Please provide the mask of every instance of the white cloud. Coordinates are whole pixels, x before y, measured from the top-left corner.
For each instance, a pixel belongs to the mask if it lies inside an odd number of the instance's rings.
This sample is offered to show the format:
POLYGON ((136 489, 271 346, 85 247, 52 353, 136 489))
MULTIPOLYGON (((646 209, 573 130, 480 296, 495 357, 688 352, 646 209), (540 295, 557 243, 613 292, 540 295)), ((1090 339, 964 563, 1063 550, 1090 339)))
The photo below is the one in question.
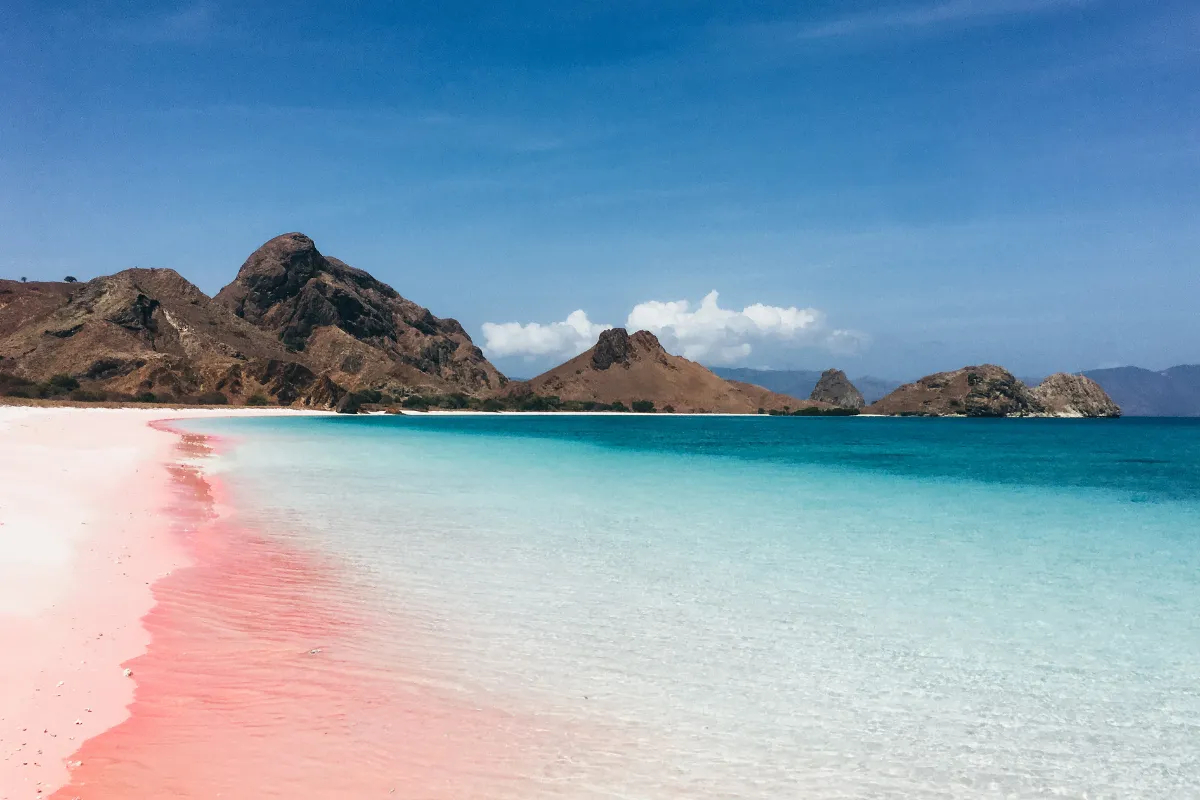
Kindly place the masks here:
POLYGON ((552 355, 566 357, 571 357, 585 351, 595 343, 600 333, 612 327, 608 325, 592 323, 583 310, 577 310, 568 315, 565 321, 547 324, 533 323, 523 324, 515 322, 503 323, 484 323, 482 327, 485 343, 484 347, 492 357, 523 356, 529 358, 552 355))
MULTIPOLYGON (((712 291, 696 306, 686 300, 667 301, 653 300, 637 304, 629 314, 625 326, 629 331, 648 330, 656 334, 668 351, 690 359, 713 364, 734 364, 744 361, 760 344, 769 347, 810 347, 822 349, 839 356, 857 355, 870 342, 866 335, 852 330, 828 328, 824 312, 814 308, 782 307, 756 303, 739 310, 720 307, 718 292, 712 291)), ((594 344, 600 332, 613 326, 592 323, 583 310, 572 313, 565 321, 544 325, 537 323, 484 323, 485 351, 492 357, 517 356, 574 356, 594 344)))
POLYGON ((814 308, 779 307, 756 303, 739 311, 720 307, 718 291, 711 291, 694 310, 688 301, 650 301, 636 305, 628 317, 627 326, 630 330, 645 329, 655 333, 669 350, 694 360, 725 364, 739 362, 751 354, 754 342, 775 341, 800 346, 821 345, 826 333, 824 313, 814 308))

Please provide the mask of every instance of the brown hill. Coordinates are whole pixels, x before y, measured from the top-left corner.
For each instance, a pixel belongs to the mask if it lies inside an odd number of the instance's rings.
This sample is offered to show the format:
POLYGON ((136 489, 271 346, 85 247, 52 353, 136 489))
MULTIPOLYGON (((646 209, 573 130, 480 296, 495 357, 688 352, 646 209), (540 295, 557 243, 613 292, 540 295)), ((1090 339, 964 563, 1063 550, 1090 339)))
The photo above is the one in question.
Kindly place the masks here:
POLYGON ((268 332, 289 350, 302 354, 307 364, 343 386, 372 388, 399 393, 408 391, 486 393, 500 389, 507 381, 490 363, 456 320, 438 318, 367 273, 320 253, 311 239, 298 232, 272 238, 249 257, 234 280, 216 295, 215 302, 260 329, 268 332))
POLYGON ((1079 376, 1054 375, 1033 391, 1006 370, 996 365, 980 365, 931 375, 903 386, 865 409, 866 413, 892 415, 1000 417, 1051 416, 1119 416, 1119 410, 1097 385, 1079 376))
POLYGON ((659 410, 670 407, 678 412, 755 413, 760 409, 771 410, 825 405, 806 402, 753 385, 724 380, 702 366, 684 358, 668 354, 654 335, 646 330, 629 335, 625 329, 618 328, 603 332, 593 348, 557 367, 522 384, 509 386, 509 392, 556 396, 565 401, 588 401, 609 404, 619 401, 628 406, 639 400, 652 401, 659 410))
POLYGON ((1043 407, 1045 413, 1066 417, 1120 417, 1122 412, 1120 408, 1097 383, 1082 375, 1063 373, 1057 373, 1046 378, 1032 390, 1033 396, 1043 407))
POLYGON ((91 389, 134 395, 146 392, 187 397, 218 391, 233 399, 261 392, 283 402, 300 401, 320 405, 336 400, 341 391, 320 381, 313 372, 290 356, 276 340, 215 304, 200 290, 170 269, 131 269, 81 284, 27 284, 0 280, 0 370, 39 383, 57 375, 67 375, 91 389))

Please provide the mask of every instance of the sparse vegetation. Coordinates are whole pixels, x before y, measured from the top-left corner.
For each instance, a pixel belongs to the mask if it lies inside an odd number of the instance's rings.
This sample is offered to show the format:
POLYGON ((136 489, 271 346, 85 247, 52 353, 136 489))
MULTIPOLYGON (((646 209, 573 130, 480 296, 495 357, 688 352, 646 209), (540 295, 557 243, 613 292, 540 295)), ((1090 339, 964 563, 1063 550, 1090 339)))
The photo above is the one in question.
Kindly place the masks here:
POLYGON ((11 397, 24 398, 30 398, 34 396, 36 389, 33 382, 9 373, 0 373, 0 394, 11 397))
POLYGON ((850 408, 841 408, 839 407, 824 409, 817 407, 808 407, 795 410, 790 416, 826 416, 833 417, 854 416, 860 413, 858 409, 850 408))
POLYGON ((69 283, 76 283, 78 279, 73 276, 69 275, 64 278, 64 282, 69 283))
POLYGON ((425 411, 430 407, 429 400, 423 396, 417 395, 413 395, 404 399, 401 405, 406 409, 425 411))
POLYGON ((46 384, 49 390, 56 394, 61 394, 70 392, 80 388, 79 381, 69 375, 63 374, 53 375, 46 384))
POLYGON ((245 405, 260 407, 269 405, 269 400, 263 393, 255 393, 246 399, 245 405))
POLYGON ((528 412, 544 412, 560 410, 562 404, 559 396, 544 396, 532 394, 523 396, 519 400, 516 410, 528 412))
POLYGON ((655 413, 656 411, 655 405, 652 401, 644 400, 636 400, 632 402, 632 410, 636 413, 655 413))
POLYGON ((196 399, 199 404, 204 405, 228 405, 230 401, 223 393, 214 391, 201 394, 196 399))

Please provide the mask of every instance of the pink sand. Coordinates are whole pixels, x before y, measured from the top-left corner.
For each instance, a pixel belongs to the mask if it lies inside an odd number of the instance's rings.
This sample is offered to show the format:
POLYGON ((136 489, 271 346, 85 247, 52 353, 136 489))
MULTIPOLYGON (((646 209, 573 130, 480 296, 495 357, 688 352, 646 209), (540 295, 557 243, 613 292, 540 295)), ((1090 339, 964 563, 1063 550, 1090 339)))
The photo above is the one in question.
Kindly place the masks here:
POLYGON ((540 734, 534 720, 480 705, 423 673, 418 654, 409 659, 395 641, 417 643, 420 627, 395 618, 372 619, 368 604, 359 602, 333 562, 237 525, 219 484, 195 465, 216 442, 199 436, 177 434, 143 411, 38 410, 4 416, 0 407, 0 437, 5 457, 0 476, 0 564, 17 564, 0 596, 0 640, 20 657, 0 659, 0 800, 41 797, 133 800, 143 798, 531 797, 534 793, 515 776, 539 771, 529 760, 540 734))
POLYGON ((169 457, 174 437, 147 427, 145 413, 2 408, 0 486, 0 639, 6 651, 0 662, 0 798, 7 800, 43 796, 68 780, 68 758, 85 740, 125 720, 136 684, 123 675, 122 663, 146 650, 150 636, 139 620, 153 607, 152 583, 184 562, 185 553, 171 541, 159 512, 169 496, 169 475, 153 466, 169 457))

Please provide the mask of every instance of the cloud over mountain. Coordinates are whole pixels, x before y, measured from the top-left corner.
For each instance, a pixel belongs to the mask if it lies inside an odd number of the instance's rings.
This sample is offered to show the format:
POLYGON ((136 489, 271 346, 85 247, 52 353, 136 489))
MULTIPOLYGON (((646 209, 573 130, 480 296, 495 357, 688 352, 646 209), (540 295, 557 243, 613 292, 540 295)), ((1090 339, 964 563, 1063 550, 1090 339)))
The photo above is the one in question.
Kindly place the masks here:
POLYGON ((485 322, 482 326, 486 350, 495 357, 518 356, 533 358, 540 356, 573 356, 592 346, 601 332, 614 326, 591 323, 584 310, 575 310, 564 321, 545 324, 535 322, 524 324, 515 322, 501 323, 485 322))
MULTIPOLYGON (((854 355, 867 345, 868 337, 860 332, 829 328, 824 312, 814 308, 782 307, 756 303, 738 310, 719 306, 719 292, 713 290, 696 305, 687 300, 664 301, 652 300, 636 304, 628 316, 624 326, 630 330, 648 330, 656 334, 668 349, 689 359, 717 364, 735 364, 751 355, 756 345, 765 344, 788 347, 819 347, 838 355, 854 355)), ((533 323, 483 323, 484 348, 491 357, 520 356, 531 358, 542 356, 574 356, 594 344, 599 333, 613 325, 592 323, 584 311, 576 310, 564 321, 547 324, 533 323)))

